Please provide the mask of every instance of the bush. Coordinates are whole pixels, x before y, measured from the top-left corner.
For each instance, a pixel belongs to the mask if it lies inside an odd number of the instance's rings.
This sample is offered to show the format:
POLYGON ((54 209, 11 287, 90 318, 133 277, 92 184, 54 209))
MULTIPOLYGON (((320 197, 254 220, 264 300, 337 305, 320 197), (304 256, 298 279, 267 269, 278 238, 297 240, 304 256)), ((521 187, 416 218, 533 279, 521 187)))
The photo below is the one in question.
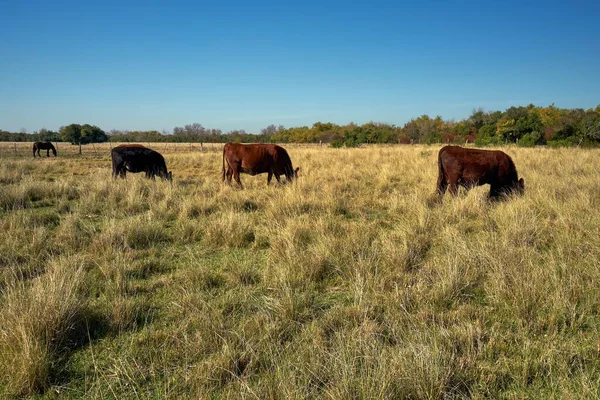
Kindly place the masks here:
POLYGON ((577 145, 577 141, 575 138, 571 137, 570 138, 564 139, 555 140, 551 140, 547 142, 548 146, 553 148, 568 147, 572 147, 577 145))
POLYGON ((536 131, 532 132, 524 135, 517 143, 518 146, 523 147, 532 147, 536 145, 541 145, 545 144, 545 139, 543 135, 536 131))
POLYGON ((479 146, 496 145, 500 145, 502 144, 502 140, 500 137, 496 136, 490 136, 484 135, 486 136, 478 136, 475 140, 475 144, 479 146))

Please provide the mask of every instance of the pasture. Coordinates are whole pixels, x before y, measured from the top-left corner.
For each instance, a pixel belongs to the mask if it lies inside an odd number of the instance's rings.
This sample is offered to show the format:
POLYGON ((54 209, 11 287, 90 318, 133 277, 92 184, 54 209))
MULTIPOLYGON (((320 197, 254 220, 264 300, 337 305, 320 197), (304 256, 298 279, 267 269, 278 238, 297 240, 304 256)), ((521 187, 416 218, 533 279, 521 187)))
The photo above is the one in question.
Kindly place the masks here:
POLYGON ((600 154, 598 150, 506 147, 527 187, 524 196, 497 203, 486 202, 487 186, 444 198, 440 205, 431 201, 437 178, 437 146, 388 146, 348 149, 285 145, 300 176, 296 184, 266 186, 266 175, 241 177, 245 190, 221 184, 221 151, 184 151, 186 145, 163 149, 164 144, 149 145, 164 155, 175 184, 147 180, 140 174, 129 174, 126 180, 112 180, 109 151, 85 148, 82 158, 60 143, 58 158, 33 159, 30 151, 11 155, 12 143, 0 152, 0 397, 153 399, 158 398, 362 399, 517 398, 596 398, 600 397, 600 154))

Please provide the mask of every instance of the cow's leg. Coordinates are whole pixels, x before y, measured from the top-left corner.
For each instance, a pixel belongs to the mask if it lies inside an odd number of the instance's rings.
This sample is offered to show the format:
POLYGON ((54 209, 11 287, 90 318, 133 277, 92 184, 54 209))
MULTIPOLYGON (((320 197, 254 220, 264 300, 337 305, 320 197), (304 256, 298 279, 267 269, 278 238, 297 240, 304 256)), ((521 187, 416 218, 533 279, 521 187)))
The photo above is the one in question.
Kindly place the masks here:
POLYGON ((243 186, 240 179, 240 173, 237 169, 233 171, 233 177, 240 187, 241 188, 243 188, 243 186))
POLYGON ((457 180, 452 179, 449 183, 449 191, 452 196, 457 196, 458 192, 458 184, 457 180))
POLYGON ((439 196, 443 196, 447 190, 448 184, 445 178, 441 175, 440 175, 438 179, 437 186, 437 193, 439 196))
POLYGON ((503 195, 507 194, 497 187, 490 185, 490 191, 488 196, 488 200, 492 201, 496 201, 500 199, 503 195))
POLYGON ((267 184, 270 185, 272 179, 273 173, 272 171, 268 171, 268 173, 267 184))
POLYGON ((229 165, 227 169, 226 176, 227 184, 230 185, 232 180, 233 171, 229 165))
POLYGON ((50 149, 47 149, 47 157, 49 157, 49 153, 50 149))
POLYGON ((277 181, 277 182, 281 184, 280 174, 274 173, 275 177, 277 181))

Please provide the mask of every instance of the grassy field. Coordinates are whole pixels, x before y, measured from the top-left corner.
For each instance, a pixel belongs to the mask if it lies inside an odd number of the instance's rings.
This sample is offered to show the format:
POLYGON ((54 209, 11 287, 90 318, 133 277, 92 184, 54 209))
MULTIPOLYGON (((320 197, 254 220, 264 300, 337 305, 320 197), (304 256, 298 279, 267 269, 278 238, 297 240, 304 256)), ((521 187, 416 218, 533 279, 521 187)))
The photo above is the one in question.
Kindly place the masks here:
POLYGON ((162 143, 155 148, 163 153, 174 176, 174 185, 129 174, 126 181, 112 179, 108 151, 34 160, 29 153, 12 157, 7 147, 0 156, 0 397, 116 399, 182 398, 364 399, 515 398, 599 398, 600 392, 600 154, 599 150, 505 148, 525 180, 526 196, 494 204, 486 203, 486 186, 436 204, 430 200, 436 186, 438 146, 401 146, 342 149, 288 146, 294 165, 301 167, 297 184, 266 187, 266 176, 242 175, 245 191, 221 184, 221 152, 163 151, 162 143))

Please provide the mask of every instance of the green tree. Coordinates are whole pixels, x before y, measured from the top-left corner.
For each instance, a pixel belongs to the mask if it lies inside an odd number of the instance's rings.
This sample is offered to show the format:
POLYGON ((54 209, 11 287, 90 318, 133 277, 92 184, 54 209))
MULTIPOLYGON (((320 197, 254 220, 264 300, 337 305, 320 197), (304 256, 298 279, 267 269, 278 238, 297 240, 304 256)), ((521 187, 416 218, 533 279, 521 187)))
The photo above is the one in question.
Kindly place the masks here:
POLYGON ((581 119, 579 123, 579 129, 584 140, 597 142, 600 141, 600 113, 592 111, 587 111, 581 119))
POLYGON ((60 127, 60 134, 64 142, 68 142, 72 144, 79 144, 81 141, 81 125, 77 124, 69 124, 71 125, 60 127))
POLYGON ((61 127, 60 134, 63 140, 72 144, 82 144, 106 142, 108 137, 104 131, 95 125, 83 124, 85 125, 74 124, 61 127))
POLYGON ((100 143, 108 141, 108 137, 104 131, 98 127, 94 125, 84 124, 81 130, 81 144, 96 143, 100 143))
POLYGON ((475 143, 478 145, 487 145, 494 144, 492 145, 500 144, 502 141, 501 137, 497 136, 497 128, 493 125, 483 125, 479 130, 475 143))

